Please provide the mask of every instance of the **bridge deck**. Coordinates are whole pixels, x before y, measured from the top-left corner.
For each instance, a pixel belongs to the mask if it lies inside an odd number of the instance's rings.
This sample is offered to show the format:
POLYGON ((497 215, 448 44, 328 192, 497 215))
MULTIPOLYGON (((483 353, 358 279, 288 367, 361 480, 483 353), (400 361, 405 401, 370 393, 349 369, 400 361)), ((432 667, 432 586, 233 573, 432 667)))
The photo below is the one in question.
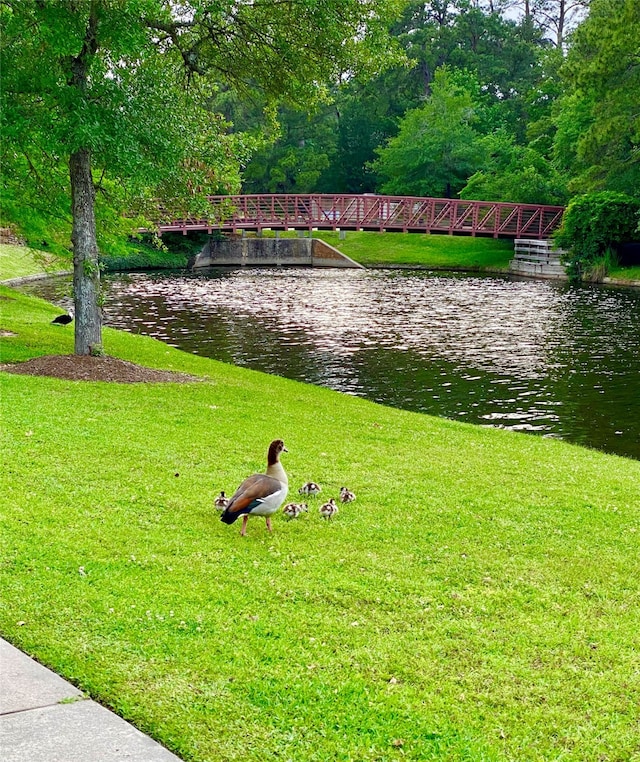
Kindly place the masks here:
POLYGON ((211 216, 208 220, 183 219, 159 225, 159 232, 177 231, 181 232, 218 230, 234 232, 243 230, 286 229, 374 230, 425 233, 443 233, 463 235, 521 238, 547 238, 559 226, 564 208, 557 206, 543 206, 524 204, 397 196, 309 194, 305 195, 273 194, 210 196, 211 216))

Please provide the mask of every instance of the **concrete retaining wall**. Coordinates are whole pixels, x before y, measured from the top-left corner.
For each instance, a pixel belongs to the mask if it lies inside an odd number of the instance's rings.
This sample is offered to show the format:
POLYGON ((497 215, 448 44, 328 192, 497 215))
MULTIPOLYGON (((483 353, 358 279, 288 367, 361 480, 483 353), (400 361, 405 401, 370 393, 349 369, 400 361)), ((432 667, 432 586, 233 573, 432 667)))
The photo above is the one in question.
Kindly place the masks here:
POLYGON ((510 272, 520 275, 529 277, 553 279, 567 279, 566 271, 561 261, 561 257, 564 252, 553 248, 553 242, 549 240, 516 239, 514 243, 515 257, 510 263, 510 272))
POLYGON ((210 240, 189 266, 196 268, 222 266, 249 266, 253 267, 270 266, 301 266, 362 268, 362 266, 347 257, 333 247, 320 240, 307 238, 236 238, 221 240, 210 240))

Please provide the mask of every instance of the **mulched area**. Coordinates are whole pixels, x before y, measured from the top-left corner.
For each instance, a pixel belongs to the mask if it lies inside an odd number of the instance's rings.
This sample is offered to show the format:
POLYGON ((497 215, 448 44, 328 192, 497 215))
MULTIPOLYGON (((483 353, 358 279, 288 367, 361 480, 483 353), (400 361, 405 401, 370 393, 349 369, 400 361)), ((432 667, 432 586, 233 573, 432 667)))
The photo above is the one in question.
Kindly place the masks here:
POLYGON ((56 355, 38 357, 21 363, 0 365, 0 370, 10 373, 17 374, 52 377, 68 380, 116 382, 121 383, 188 383, 202 381, 201 378, 178 372, 156 370, 108 356, 97 357, 77 355, 56 355))

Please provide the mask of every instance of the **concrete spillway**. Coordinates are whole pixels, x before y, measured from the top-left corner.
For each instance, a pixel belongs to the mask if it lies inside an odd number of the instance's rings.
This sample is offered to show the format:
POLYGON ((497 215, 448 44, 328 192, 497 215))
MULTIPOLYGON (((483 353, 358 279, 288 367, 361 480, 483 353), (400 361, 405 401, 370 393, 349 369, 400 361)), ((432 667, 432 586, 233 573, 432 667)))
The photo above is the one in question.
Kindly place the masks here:
POLYGON ((249 266, 253 267, 268 266, 299 266, 361 268, 360 265, 333 247, 318 239, 302 238, 285 239, 279 238, 253 238, 243 237, 221 240, 209 240, 190 265, 195 268, 222 266, 249 266))

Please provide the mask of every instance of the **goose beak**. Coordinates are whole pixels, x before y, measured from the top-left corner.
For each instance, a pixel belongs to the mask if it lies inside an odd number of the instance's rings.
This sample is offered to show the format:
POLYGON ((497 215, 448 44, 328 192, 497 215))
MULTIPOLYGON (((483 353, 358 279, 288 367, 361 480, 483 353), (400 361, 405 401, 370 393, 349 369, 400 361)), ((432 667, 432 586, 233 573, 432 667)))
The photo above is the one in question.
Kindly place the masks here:
POLYGON ((283 450, 281 451, 285 452, 289 452, 288 448, 287 447, 283 445, 283 450))

